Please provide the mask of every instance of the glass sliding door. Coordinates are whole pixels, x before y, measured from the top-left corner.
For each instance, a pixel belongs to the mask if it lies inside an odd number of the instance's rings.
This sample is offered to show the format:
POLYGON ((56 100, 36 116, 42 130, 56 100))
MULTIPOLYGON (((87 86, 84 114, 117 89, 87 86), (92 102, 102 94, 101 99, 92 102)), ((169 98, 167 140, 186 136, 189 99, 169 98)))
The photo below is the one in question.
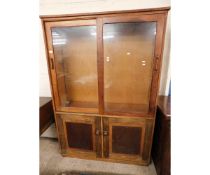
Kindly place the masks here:
POLYGON ((56 71, 56 86, 58 94, 59 104, 60 107, 70 108, 98 108, 98 88, 97 65, 97 53, 96 30, 96 25, 85 25, 81 24, 73 26, 69 26, 64 23, 62 27, 62 22, 60 22, 58 27, 56 24, 52 24, 51 29, 51 34, 53 51, 54 59, 54 64, 56 71))
POLYGON ((155 47, 156 27, 156 22, 128 22, 122 23, 117 23, 103 24, 103 35, 104 57, 104 100, 105 112, 113 112, 132 113, 147 112, 149 107, 150 92, 150 88, 152 79, 152 75, 154 52, 155 47))

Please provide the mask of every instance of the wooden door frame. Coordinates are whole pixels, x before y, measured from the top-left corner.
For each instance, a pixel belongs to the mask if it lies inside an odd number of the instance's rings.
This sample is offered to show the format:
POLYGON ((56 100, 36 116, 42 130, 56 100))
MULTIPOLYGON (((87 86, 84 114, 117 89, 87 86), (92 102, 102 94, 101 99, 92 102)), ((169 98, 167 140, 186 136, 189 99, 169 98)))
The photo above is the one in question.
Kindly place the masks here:
POLYGON ((81 112, 94 113, 98 113, 98 109, 94 108, 73 107, 65 107, 61 106, 60 97, 58 90, 56 68, 54 50, 52 41, 51 30, 52 28, 57 27, 55 28, 64 27, 70 27, 89 26, 96 26, 96 20, 92 19, 90 19, 88 20, 67 21, 63 21, 47 22, 45 24, 45 31, 46 37, 47 53, 48 55, 47 60, 49 64, 48 65, 49 70, 51 79, 52 92, 53 94, 56 111, 73 112, 81 112), (51 63, 52 60, 54 66, 52 69, 51 63))
POLYGON ((66 155, 73 156, 71 157, 78 156, 82 156, 92 158, 101 157, 102 153, 102 149, 100 148, 102 144, 102 140, 101 135, 96 135, 96 128, 99 128, 101 131, 101 117, 93 116, 89 116, 73 114, 59 114, 61 118, 63 127, 59 129, 62 129, 64 141, 66 146, 66 155), (66 123, 69 123, 67 122, 73 123, 77 123, 90 124, 92 127, 92 132, 93 150, 86 150, 74 148, 69 147, 68 143, 67 132, 66 123), (99 126, 97 125, 100 124, 99 126))
POLYGON ((140 122, 139 124, 133 123, 132 124, 128 122, 111 122, 111 125, 109 122, 109 133, 110 133, 109 137, 110 143, 109 141, 109 146, 110 154, 117 154, 115 155, 119 154, 118 155, 126 156, 126 154, 114 153, 112 151, 112 142, 111 144, 112 138, 112 126, 116 126, 129 127, 135 127, 142 128, 141 138, 140 143, 141 143, 140 146, 140 157, 142 156, 143 150, 143 146, 145 134, 145 125, 142 121, 140 125, 140 122))
MULTIPOLYGON (((149 109, 148 113, 155 114, 156 108, 158 91, 159 87, 160 79, 160 72, 162 60, 165 33, 167 14, 170 7, 165 7, 163 8, 157 8, 147 9, 133 10, 115 11, 107 12, 89 13, 66 15, 56 15, 40 16, 42 23, 44 31, 44 35, 46 52, 48 65, 48 70, 50 77, 51 87, 51 91, 53 98, 54 107, 56 111, 73 112, 80 112, 95 113, 104 114, 104 88, 103 90, 104 82, 104 77, 103 73, 104 68, 103 57, 103 24, 108 23, 124 22, 145 21, 157 21, 157 28, 155 50, 154 57, 156 58, 153 63, 152 81, 151 83, 150 94, 149 109), (74 26, 89 25, 85 21, 91 20, 96 21, 97 33, 97 60, 98 82, 98 101, 99 105, 97 110, 90 108, 79 108, 59 107, 60 102, 59 101, 58 91, 56 81, 56 72, 51 69, 50 62, 50 58, 53 57, 53 62, 55 57, 50 55, 49 51, 53 49, 48 43, 51 42, 52 44, 52 39, 49 35, 49 24, 56 24, 61 27, 59 24, 67 26, 73 26, 69 23, 73 23, 74 26)), ((141 116, 140 112, 139 114, 129 114, 132 116, 141 116)), ((118 115, 126 115, 124 114, 116 113, 118 115)))
MULTIPOLYGON (((104 140, 103 147, 103 154, 107 154, 106 156, 102 156, 105 158, 118 161, 119 160, 127 162, 128 161, 139 164, 140 163, 146 164, 150 161, 147 159, 143 160, 143 158, 142 158, 145 153, 145 147, 149 145, 147 144, 150 142, 146 142, 148 133, 147 124, 147 120, 149 119, 143 118, 134 117, 132 118, 120 118, 116 116, 108 117, 104 116, 102 117, 103 129, 108 130, 108 136, 103 136, 103 142, 104 140), (112 153, 112 126, 120 126, 134 127, 141 128, 142 132, 141 131, 140 149, 140 154, 138 155, 133 155, 117 153, 112 153)), ((148 151, 147 148, 146 151, 148 151)), ((152 121, 154 120, 153 118, 152 121)), ((149 152, 148 155, 150 154, 149 152)))
MULTIPOLYGON (((163 13, 165 14, 157 14, 153 15, 149 14, 134 14, 131 16, 125 16, 107 17, 103 18, 103 20, 102 25, 107 24, 125 23, 134 22, 156 22, 156 35, 155 39, 154 56, 152 69, 151 82, 150 86, 149 103, 149 108, 148 113, 154 114, 156 110, 157 97, 158 93, 160 77, 160 73, 162 61, 162 55, 164 42, 164 38, 166 23, 167 13, 163 13)), ((125 113, 117 112, 111 112, 113 113, 108 112, 104 112, 103 114, 120 115, 125 115, 125 113)), ((129 114, 132 116, 136 116, 141 115, 142 112, 138 113, 129 114)), ((101 55, 102 59, 103 61, 104 59, 104 55, 101 55)), ((103 42, 102 45, 103 47, 103 42)), ((103 79, 104 81, 104 76, 103 79)), ((145 114, 144 112, 143 115, 145 114)))

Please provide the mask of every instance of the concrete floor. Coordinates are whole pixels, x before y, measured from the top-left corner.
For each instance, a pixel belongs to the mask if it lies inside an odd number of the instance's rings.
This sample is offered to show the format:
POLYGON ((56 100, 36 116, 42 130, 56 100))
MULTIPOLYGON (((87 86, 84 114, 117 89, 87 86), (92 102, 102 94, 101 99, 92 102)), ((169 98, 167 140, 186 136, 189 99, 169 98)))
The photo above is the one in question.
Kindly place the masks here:
POLYGON ((62 157, 59 152, 59 148, 58 141, 55 139, 51 139, 42 137, 41 139, 40 137, 40 175, 64 175, 66 171, 67 172, 72 171, 93 172, 107 173, 111 173, 123 175, 156 175, 154 164, 152 163, 148 166, 141 166, 124 164, 116 163, 112 163, 100 161, 86 160, 78 159, 76 158, 62 157))

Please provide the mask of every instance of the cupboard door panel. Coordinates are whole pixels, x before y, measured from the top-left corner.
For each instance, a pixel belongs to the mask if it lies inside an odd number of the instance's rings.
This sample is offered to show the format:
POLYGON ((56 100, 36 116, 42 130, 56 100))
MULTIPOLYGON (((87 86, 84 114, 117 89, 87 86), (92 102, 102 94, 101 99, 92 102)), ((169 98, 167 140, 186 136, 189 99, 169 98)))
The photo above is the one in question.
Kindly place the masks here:
POLYGON ((101 157, 102 154, 101 149, 101 135, 97 133, 98 129, 100 132, 101 128, 101 118, 99 117, 91 116, 87 116, 71 114, 63 114, 58 116, 62 121, 62 125, 60 125, 59 132, 65 133, 64 134, 65 142, 66 154, 70 156, 87 156, 91 158, 101 157))
POLYGON ((68 144, 70 148, 75 148, 89 150, 93 151, 93 145, 92 130, 92 126, 91 124, 77 123, 70 122, 66 122, 67 136, 68 144))
POLYGON ((137 127, 119 126, 112 126, 112 151, 113 153, 130 154, 140 154, 140 146, 141 140, 142 128, 137 127))
MULTIPOLYGON (((107 132, 107 134, 103 134, 103 138, 104 144, 103 148, 104 150, 104 157, 111 159, 109 160, 114 160, 128 162, 130 161, 134 163, 140 163, 145 161, 146 162, 148 160, 144 160, 143 161, 142 156, 144 149, 145 142, 147 138, 145 137, 146 123, 146 119, 142 118, 135 118, 107 117, 103 117, 103 132, 107 132)), ((146 150, 145 152, 149 150, 145 149, 146 150)))
POLYGON ((104 90, 105 112, 137 113, 142 112, 148 112, 149 106, 150 94, 150 90, 152 78, 153 63, 155 47, 156 27, 156 22, 126 22, 122 23, 118 23, 104 24, 103 29, 104 60, 104 90))
POLYGON ((84 109, 89 108, 96 113, 98 110, 98 87, 97 64, 97 59, 96 24, 95 20, 88 20, 84 21, 76 22, 71 21, 57 22, 52 22, 47 24, 47 28, 48 36, 51 40, 48 41, 50 59, 53 65, 55 71, 55 75, 53 78, 54 86, 57 90, 56 98, 58 99, 57 106, 59 108, 63 111, 69 110, 69 112, 75 112, 75 109, 84 108, 84 109))

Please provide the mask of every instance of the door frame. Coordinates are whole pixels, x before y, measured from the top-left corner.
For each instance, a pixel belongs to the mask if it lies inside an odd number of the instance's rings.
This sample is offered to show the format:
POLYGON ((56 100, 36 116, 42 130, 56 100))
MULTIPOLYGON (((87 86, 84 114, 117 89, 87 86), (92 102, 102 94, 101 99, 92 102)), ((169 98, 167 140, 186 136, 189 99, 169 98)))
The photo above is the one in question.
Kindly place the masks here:
POLYGON ((108 136, 104 136, 103 134, 103 157, 107 159, 119 161, 120 160, 127 162, 130 161, 134 163, 144 162, 144 160, 142 158, 144 152, 146 137, 146 130, 147 124, 146 126, 147 119, 145 118, 140 118, 136 117, 130 118, 122 118, 113 116, 113 117, 108 116, 110 117, 103 116, 102 118, 103 128, 103 132, 106 130, 108 130, 108 136), (141 128, 141 132, 140 147, 140 154, 133 155, 129 154, 115 153, 112 152, 112 126, 116 126, 135 127, 141 128))
POLYGON ((62 124, 63 127, 59 129, 62 130, 63 136, 64 141, 66 146, 66 155, 68 155, 72 157, 79 157, 83 158, 85 157, 92 158, 101 157, 102 153, 102 150, 101 145, 102 139, 100 133, 98 136, 96 133, 97 130, 101 130, 101 117, 95 116, 80 115, 74 114, 59 114, 60 118, 61 116, 62 124), (66 123, 69 123, 67 122, 75 123, 90 124, 92 127, 92 138, 93 150, 88 150, 76 148, 73 148, 68 145, 68 141, 66 123))
POLYGON ((47 59, 49 64, 48 65, 50 73, 52 85, 52 91, 54 99, 56 111, 71 112, 81 112, 94 113, 98 113, 98 108, 94 108, 88 107, 89 108, 79 107, 67 107, 61 106, 60 97, 60 95, 58 89, 58 81, 56 72, 57 72, 56 68, 54 50, 53 45, 53 41, 51 33, 51 29, 57 27, 55 28, 64 27, 70 27, 89 26, 96 26, 96 20, 92 19, 87 19, 89 20, 84 20, 68 21, 64 21, 46 22, 45 24, 45 28, 47 40, 47 45, 48 51, 47 49, 48 55, 47 59))
MULTIPOLYGON (((165 14, 157 14, 153 15, 149 14, 134 14, 130 16, 118 16, 106 17, 102 18, 102 22, 98 23, 100 30, 98 35, 102 35, 102 38, 103 38, 103 27, 104 24, 127 23, 132 22, 156 22, 156 35, 155 39, 154 56, 152 70, 151 81, 149 97, 149 109, 147 113, 151 114, 155 113, 156 109, 157 98, 160 78, 160 73, 162 62, 162 56, 165 32, 166 23, 166 19, 167 15, 165 14)), ((126 114, 128 113, 114 112, 105 112, 104 109, 104 87, 101 91, 102 95, 103 93, 103 98, 99 98, 99 102, 101 99, 103 106, 100 108, 103 108, 102 113, 102 114, 109 115, 125 115, 138 116, 144 114, 142 115, 146 114, 144 112, 132 113, 126 114)), ((104 58, 103 50, 101 50, 100 53, 100 68, 103 73, 102 76, 102 81, 104 81, 104 58)), ((103 48, 103 39, 99 41, 103 48)), ((100 83, 104 85, 104 82, 100 83)))
MULTIPOLYGON (((163 52, 164 39, 165 35, 166 24, 167 14, 171 7, 164 7, 162 8, 143 9, 135 10, 111 11, 106 12, 88 13, 77 14, 63 15, 54 15, 40 16, 44 32, 44 36, 46 52, 48 66, 48 70, 50 77, 51 87, 51 91, 53 98, 53 105, 55 111, 66 112, 78 112, 95 113, 104 114, 104 109, 103 78, 103 32, 103 24, 106 22, 116 22, 123 21, 123 17, 127 23, 129 19, 130 21, 143 20, 147 21, 156 20, 157 22, 156 46, 155 48, 155 60, 153 64, 152 81, 151 85, 150 94, 149 110, 147 114, 150 114, 154 116, 156 110, 157 98, 160 80, 160 74, 163 52), (76 20, 82 21, 92 20, 96 20, 97 32, 97 47, 98 79, 98 90, 99 104, 98 109, 86 108, 78 108, 60 107, 59 104, 58 92, 57 88, 55 71, 51 70, 51 63, 50 59, 51 55, 49 52, 52 48, 49 43, 50 41, 52 44, 52 40, 47 39, 50 37, 47 31, 48 26, 50 22, 58 22, 65 23, 66 26, 68 22, 76 22, 76 20)), ((121 115, 142 116, 146 113, 130 114, 124 114, 116 113, 116 115, 121 115)), ((81 25, 84 23, 78 23, 75 25, 81 25)))

